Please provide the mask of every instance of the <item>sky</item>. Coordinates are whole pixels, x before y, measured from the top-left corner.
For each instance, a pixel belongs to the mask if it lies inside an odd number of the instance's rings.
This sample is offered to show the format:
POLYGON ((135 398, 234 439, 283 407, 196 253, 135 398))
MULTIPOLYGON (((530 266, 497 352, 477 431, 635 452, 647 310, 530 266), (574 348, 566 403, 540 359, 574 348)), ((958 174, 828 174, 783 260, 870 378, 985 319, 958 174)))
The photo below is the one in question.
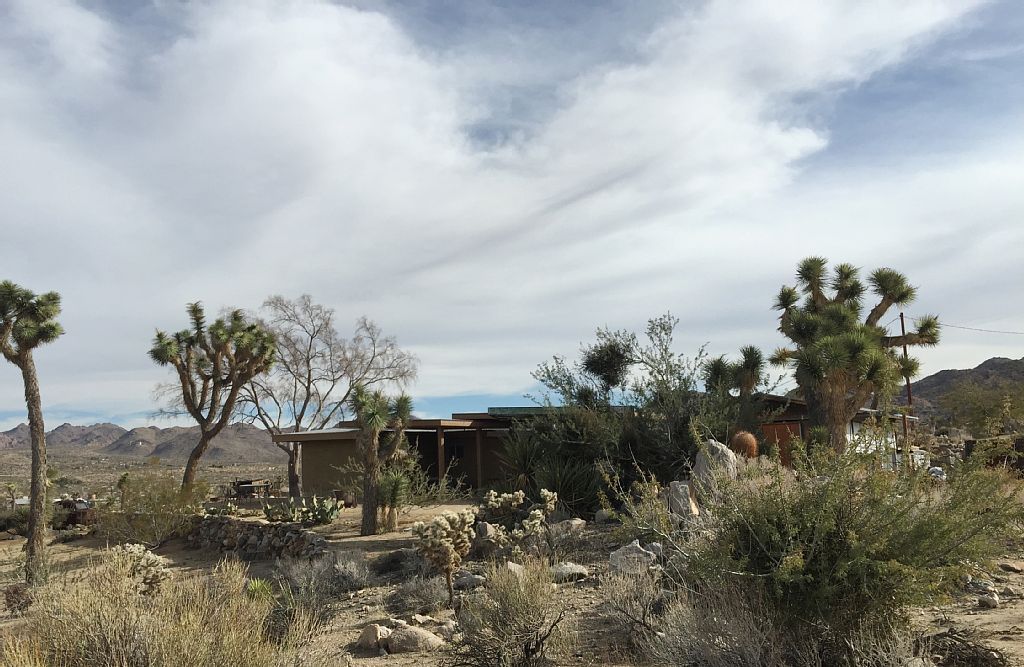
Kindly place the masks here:
MULTIPOLYGON (((668 311, 679 317, 678 350, 727 355, 750 343, 771 350, 783 343, 770 303, 804 256, 902 270, 920 290, 907 316, 937 313, 947 325, 1024 332, 1024 5, 1014 0, 645 0, 529 0, 279 1, 1 0, 0 5, 0 276, 39 292, 60 291, 66 335, 36 353, 47 425, 112 421, 131 426, 151 422, 154 386, 170 377, 146 356, 155 329, 182 329, 186 302, 255 309, 269 294, 309 295, 336 309, 342 329, 365 314, 420 358, 420 373, 410 391, 423 417, 523 403, 536 389, 530 371, 554 354, 573 356, 598 326, 642 330, 647 319, 668 311)), ((939 347, 919 351, 924 373, 974 366, 991 356, 1024 357, 1024 337, 949 327, 939 347)), ((0 364, 0 429, 26 420, 21 379, 15 367, 0 364)))

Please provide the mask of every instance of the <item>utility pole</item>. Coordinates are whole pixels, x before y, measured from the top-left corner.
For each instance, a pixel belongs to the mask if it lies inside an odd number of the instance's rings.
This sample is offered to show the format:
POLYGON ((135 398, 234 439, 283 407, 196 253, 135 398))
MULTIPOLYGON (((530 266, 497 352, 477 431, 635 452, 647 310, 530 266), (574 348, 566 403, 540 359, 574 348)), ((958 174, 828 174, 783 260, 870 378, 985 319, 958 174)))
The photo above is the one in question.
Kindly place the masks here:
MULTIPOLYGON (((908 413, 912 410, 913 402, 910 377, 907 374, 905 381, 907 400, 907 408, 903 411, 902 420, 904 440, 903 448, 904 450, 904 459, 909 465, 910 459, 909 424, 908 413)), ((905 361, 909 358, 908 349, 906 342, 906 333, 904 313, 901 311, 899 316, 903 341, 903 357, 905 361)))

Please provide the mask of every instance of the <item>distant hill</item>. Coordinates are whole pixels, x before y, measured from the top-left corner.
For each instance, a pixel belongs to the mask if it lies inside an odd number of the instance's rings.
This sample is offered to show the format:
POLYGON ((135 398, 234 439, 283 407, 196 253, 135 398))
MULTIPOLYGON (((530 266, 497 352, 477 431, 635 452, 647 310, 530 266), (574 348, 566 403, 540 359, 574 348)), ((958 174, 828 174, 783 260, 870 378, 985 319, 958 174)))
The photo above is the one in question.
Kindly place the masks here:
POLYGON ((943 370, 923 378, 911 384, 915 407, 920 414, 925 415, 934 413, 939 400, 961 382, 969 382, 988 387, 1004 382, 1017 383, 1024 383, 1024 358, 1015 360, 1007 358, 995 357, 985 361, 973 369, 957 370, 943 370))
MULTIPOLYGON (((109 423, 81 426, 65 423, 46 433, 48 449, 59 450, 75 449, 113 455, 140 457, 156 456, 169 461, 184 461, 198 441, 199 427, 175 427, 161 428, 153 426, 140 427, 129 430, 109 423)), ((262 429, 246 424, 235 424, 227 427, 214 439, 203 459, 224 463, 261 461, 266 462, 283 460, 284 453, 273 444, 268 434, 262 429)), ((28 425, 23 424, 0 434, 0 449, 26 449, 30 447, 28 425)))

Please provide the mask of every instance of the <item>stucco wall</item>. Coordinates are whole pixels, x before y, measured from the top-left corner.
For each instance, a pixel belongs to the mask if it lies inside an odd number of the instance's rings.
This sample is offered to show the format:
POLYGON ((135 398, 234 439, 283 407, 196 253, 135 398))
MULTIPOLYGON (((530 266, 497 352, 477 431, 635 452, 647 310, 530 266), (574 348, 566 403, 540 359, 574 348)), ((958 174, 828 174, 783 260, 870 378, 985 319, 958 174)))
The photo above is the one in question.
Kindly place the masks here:
POLYGON ((334 490, 346 488, 343 474, 336 468, 346 465, 357 457, 357 445, 354 439, 338 439, 302 443, 301 473, 303 480, 303 491, 305 496, 330 496, 334 490))

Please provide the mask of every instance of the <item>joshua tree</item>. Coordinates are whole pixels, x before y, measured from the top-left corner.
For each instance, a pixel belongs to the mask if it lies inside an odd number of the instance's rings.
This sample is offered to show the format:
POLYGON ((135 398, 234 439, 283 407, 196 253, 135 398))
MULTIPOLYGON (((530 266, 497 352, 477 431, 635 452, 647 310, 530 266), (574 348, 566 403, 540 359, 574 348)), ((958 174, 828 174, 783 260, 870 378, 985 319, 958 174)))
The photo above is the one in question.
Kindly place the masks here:
POLYGON ((748 397, 752 395, 759 384, 765 380, 765 363, 763 354, 760 349, 754 346, 744 346, 740 351, 740 360, 736 362, 729 362, 724 355, 710 359, 705 364, 703 370, 705 384, 709 389, 727 391, 738 391, 740 397, 748 397))
POLYGON ((910 304, 916 296, 916 288, 910 285, 903 274, 888 268, 880 268, 871 273, 867 283, 879 300, 862 320, 866 287, 859 278, 859 269, 849 264, 836 265, 829 277, 827 259, 810 256, 798 265, 796 287, 783 286, 773 307, 781 312, 779 329, 791 342, 792 346, 776 350, 771 363, 790 367, 807 404, 811 425, 827 430, 831 445, 840 453, 846 449, 848 423, 872 397, 891 395, 901 377, 911 377, 917 373, 919 365, 916 359, 896 352, 902 345, 927 346, 938 344, 940 326, 936 316, 924 316, 915 321, 915 332, 892 337, 879 322, 893 306, 910 304))
POLYGON ((171 412, 187 412, 200 426, 200 439, 190 454, 183 475, 182 490, 190 489, 194 483, 199 461, 213 439, 228 423, 242 388, 254 377, 267 371, 273 363, 276 351, 274 336, 261 325, 248 321, 238 309, 207 327, 203 306, 197 302, 186 306, 192 327, 171 335, 158 330, 149 355, 160 366, 174 366, 180 386, 180 396, 175 393, 171 412))
POLYGON ((60 296, 55 291, 38 295, 9 281, 2 281, 0 285, 0 349, 5 359, 19 368, 22 374, 29 422, 32 454, 29 515, 26 566, 26 579, 29 584, 37 583, 43 574, 46 511, 47 467, 44 423, 38 378, 32 351, 37 347, 55 341, 64 331, 55 318, 60 314, 60 296))
POLYGON ((8 496, 10 508, 13 512, 16 509, 17 487, 14 483, 7 483, 5 486, 5 490, 8 496))
MULTIPOLYGON (((359 319, 351 339, 341 338, 335 327, 334 310, 315 303, 308 294, 293 300, 273 295, 264 303, 265 325, 275 336, 278 351, 275 363, 267 374, 253 377, 243 388, 238 403, 238 412, 243 419, 261 424, 271 434, 322 429, 344 416, 353 389, 358 384, 368 387, 392 383, 401 385, 416 376, 416 358, 399 348, 394 338, 383 334, 378 326, 365 318, 359 319)), ((299 470, 301 450, 299 443, 277 442, 277 446, 288 455, 289 496, 297 500, 302 498, 299 470)))
POLYGON ((380 391, 370 391, 358 384, 353 390, 350 402, 359 431, 358 441, 363 471, 363 487, 361 535, 373 535, 378 533, 378 514, 380 481, 383 464, 396 459, 405 453, 405 433, 411 413, 411 400, 406 394, 390 399, 380 391))

